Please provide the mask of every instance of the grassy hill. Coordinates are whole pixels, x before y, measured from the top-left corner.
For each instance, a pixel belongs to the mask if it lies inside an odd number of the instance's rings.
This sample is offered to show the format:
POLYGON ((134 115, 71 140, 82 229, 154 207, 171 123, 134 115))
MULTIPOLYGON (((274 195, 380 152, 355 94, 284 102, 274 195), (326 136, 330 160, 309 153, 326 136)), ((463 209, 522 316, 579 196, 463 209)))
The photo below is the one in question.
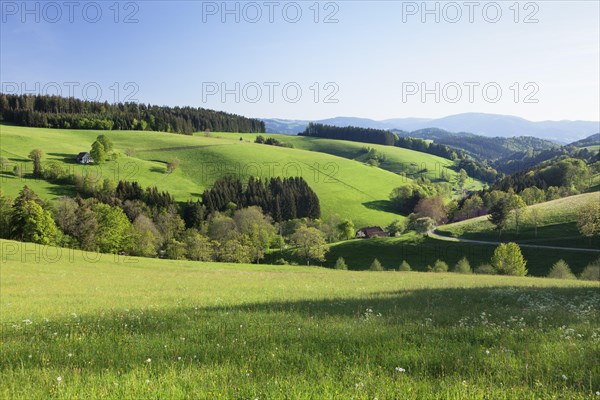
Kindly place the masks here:
MULTIPOLYGON (((516 241, 522 243, 563 246, 568 247, 600 248, 600 241, 597 237, 591 241, 581 236, 576 225, 577 212, 581 207, 590 202, 600 202, 600 192, 592 192, 542 203, 530 206, 525 209, 522 225, 518 234, 517 234, 513 224, 511 229, 502 232, 501 237, 503 241, 516 241), (538 227, 536 236, 534 221, 534 213, 537 213, 538 227)), ((487 216, 480 217, 442 226, 436 230, 439 234, 470 239, 497 241, 499 237, 498 232, 494 230, 494 225, 488 220, 487 216)))
POLYGON ((235 265, 116 257, 0 240, 2 263, 0 285, 1 322, 0 395, 4 398, 182 398, 187 397, 208 398, 451 398, 592 398, 600 387, 597 345, 599 317, 597 283, 529 278, 414 273, 338 271, 318 268, 260 265, 235 265))
MULTIPOLYGON (((412 179, 397 174, 400 163, 420 165, 416 170, 427 168, 426 176, 436 179, 436 172, 449 165, 450 161, 410 150, 381 146, 389 159, 389 170, 370 166, 348 159, 363 146, 350 142, 309 140, 298 140, 308 138, 292 138, 295 149, 255 144, 251 135, 244 135, 245 140, 240 141, 240 135, 222 134, 186 136, 158 132, 69 130, 30 128, 0 125, 1 155, 14 164, 22 164, 27 171, 32 171, 32 162, 26 158, 30 150, 40 147, 46 154, 44 162, 59 162, 73 173, 85 172, 101 180, 108 177, 114 180, 137 180, 144 186, 156 185, 159 190, 167 190, 180 201, 196 198, 220 176, 233 174, 245 180, 250 176, 302 176, 320 197, 324 216, 335 214, 352 218, 357 225, 384 225, 399 216, 389 212, 388 197, 393 188, 406 184, 412 179), (89 151, 91 144, 99 133, 106 134, 114 143, 115 149, 123 155, 119 160, 106 163, 100 167, 92 165, 84 166, 75 163, 74 156, 81 151, 89 151), (175 158, 182 160, 180 166, 173 174, 165 174, 166 163, 175 158), (137 151, 129 157, 124 155, 127 148, 137 151)), ((51 199, 74 192, 72 187, 50 183, 25 177, 20 179, 12 175, 12 164, 2 172, 2 191, 14 197, 25 183, 44 198, 51 199)))
MULTIPOLYGON (((398 174, 405 174, 408 178, 415 179, 422 176, 437 182, 442 176, 442 171, 445 176, 452 181, 456 178, 457 173, 449 168, 453 165, 452 161, 441 157, 398 147, 348 141, 302 136, 262 135, 266 137, 274 137, 282 143, 291 145, 295 148, 334 155, 363 163, 366 162, 366 156, 362 151, 365 147, 373 148, 385 156, 386 160, 380 164, 379 168, 398 174)), ((477 190, 482 188, 482 182, 470 178, 466 186, 471 190, 477 190)), ((229 138, 239 138, 240 134, 219 133, 218 136, 229 138)), ((242 134, 243 138, 253 142, 257 134, 242 134)))

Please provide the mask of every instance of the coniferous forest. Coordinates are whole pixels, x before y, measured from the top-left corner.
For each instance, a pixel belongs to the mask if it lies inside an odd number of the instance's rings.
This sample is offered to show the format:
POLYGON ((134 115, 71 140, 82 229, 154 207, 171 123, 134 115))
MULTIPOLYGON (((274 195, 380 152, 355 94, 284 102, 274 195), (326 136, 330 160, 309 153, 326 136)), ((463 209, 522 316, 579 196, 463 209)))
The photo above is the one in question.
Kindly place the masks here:
POLYGON ((45 95, 16 95, 0 93, 0 121, 8 122, 23 126, 48 128, 109 130, 140 130, 159 131, 186 134, 201 131, 260 133, 265 132, 265 124, 260 120, 208 109, 188 107, 173 107, 128 103, 108 103, 45 95))

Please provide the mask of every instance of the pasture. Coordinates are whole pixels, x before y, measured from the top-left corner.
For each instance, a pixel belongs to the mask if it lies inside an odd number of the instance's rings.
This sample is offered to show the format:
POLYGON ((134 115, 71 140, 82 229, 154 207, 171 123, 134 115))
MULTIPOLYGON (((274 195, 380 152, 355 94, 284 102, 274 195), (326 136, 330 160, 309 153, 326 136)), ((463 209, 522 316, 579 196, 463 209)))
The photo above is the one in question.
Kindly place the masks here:
POLYGON ((261 265, 234 265, 119 257, 50 248, 1 240, 0 295, 2 333, 0 367, 0 397, 15 399, 50 398, 360 398, 398 398, 499 399, 559 397, 573 399, 596 398, 600 387, 598 307, 600 299, 597 283, 530 278, 421 273, 336 271, 323 268, 261 265))

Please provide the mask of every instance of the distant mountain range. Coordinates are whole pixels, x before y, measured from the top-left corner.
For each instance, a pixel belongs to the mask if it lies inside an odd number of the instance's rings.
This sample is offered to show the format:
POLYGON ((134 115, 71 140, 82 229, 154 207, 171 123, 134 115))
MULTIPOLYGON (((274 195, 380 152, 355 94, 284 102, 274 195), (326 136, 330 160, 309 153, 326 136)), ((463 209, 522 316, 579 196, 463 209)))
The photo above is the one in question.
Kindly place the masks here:
MULTIPOLYGON (((488 137, 501 137, 530 136, 565 144, 585 138, 600 131, 600 121, 548 121, 534 122, 516 116, 477 113, 464 113, 436 119, 416 118, 400 118, 378 121, 364 118, 348 117, 338 117, 314 121, 319 123, 336 126, 351 126, 380 129, 395 129, 409 132, 429 128, 437 128, 452 132, 467 132, 488 137)), ((296 134, 303 131, 306 126, 310 121, 301 120, 261 119, 265 122, 267 133, 296 134)))

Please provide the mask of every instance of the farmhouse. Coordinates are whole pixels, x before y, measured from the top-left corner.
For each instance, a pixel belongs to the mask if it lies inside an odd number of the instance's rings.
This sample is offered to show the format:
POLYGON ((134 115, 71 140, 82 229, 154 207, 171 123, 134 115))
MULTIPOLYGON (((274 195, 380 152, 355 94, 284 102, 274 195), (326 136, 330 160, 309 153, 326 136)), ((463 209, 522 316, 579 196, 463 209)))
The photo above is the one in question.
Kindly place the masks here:
POLYGON ((373 226, 375 227, 367 227, 359 229, 356 233, 355 238, 370 238, 378 236, 383 237, 387 237, 388 235, 382 228, 378 226, 373 226))
POLYGON ((76 161, 81 164, 87 164, 92 163, 94 162, 91 156, 88 152, 82 152, 78 154, 76 158, 76 161))

